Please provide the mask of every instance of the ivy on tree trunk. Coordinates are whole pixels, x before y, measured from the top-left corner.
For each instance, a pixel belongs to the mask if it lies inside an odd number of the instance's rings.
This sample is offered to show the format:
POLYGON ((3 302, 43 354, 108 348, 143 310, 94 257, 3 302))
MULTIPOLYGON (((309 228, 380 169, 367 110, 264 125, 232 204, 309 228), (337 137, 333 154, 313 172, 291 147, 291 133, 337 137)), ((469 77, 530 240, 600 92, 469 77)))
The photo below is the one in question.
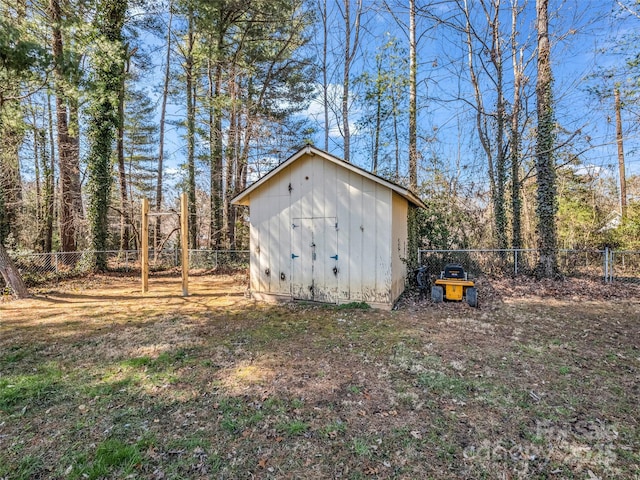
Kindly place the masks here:
POLYGON ((112 181, 112 166, 111 159, 118 125, 119 95, 122 83, 124 52, 122 41, 122 31, 127 5, 126 0, 102 0, 98 10, 99 14, 96 20, 96 27, 99 34, 94 62, 95 73, 92 104, 89 111, 90 120, 89 127, 90 150, 88 160, 89 180, 88 184, 89 196, 89 207, 88 211, 93 249, 96 251, 95 266, 99 271, 107 269, 106 254, 109 229, 107 213, 109 208, 112 181))
POLYGON ((537 129, 536 156, 537 190, 537 200, 536 211, 538 223, 538 235, 539 257, 536 273, 538 277, 550 278, 556 275, 557 269, 556 223, 557 201, 555 159, 553 149, 555 141, 554 134, 554 120, 552 86, 553 82, 550 61, 550 46, 548 32, 548 0, 536 0, 537 12, 538 54, 537 70, 538 74, 536 88, 538 124, 537 129))

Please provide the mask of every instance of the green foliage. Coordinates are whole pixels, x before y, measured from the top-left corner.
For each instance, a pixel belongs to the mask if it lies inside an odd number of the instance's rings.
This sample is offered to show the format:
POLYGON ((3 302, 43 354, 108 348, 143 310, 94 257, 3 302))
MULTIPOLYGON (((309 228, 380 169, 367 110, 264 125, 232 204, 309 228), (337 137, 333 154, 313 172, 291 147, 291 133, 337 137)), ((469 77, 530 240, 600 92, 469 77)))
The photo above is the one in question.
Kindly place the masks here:
MULTIPOLYGON (((42 70, 48 66, 50 62, 50 56, 45 46, 37 42, 26 35, 24 29, 20 28, 14 23, 3 17, 0 21, 0 78, 5 81, 12 75, 21 75, 32 74, 42 70)), ((3 84, 1 88, 7 86, 3 84)))
POLYGON ((349 303, 341 304, 336 307, 335 308, 339 310, 350 310, 354 309, 361 310, 367 310, 371 308, 369 304, 365 302, 351 302, 349 303))
POLYGON ((537 276, 548 278, 553 277, 557 271, 557 237, 556 216, 558 209, 556 172, 556 161, 554 147, 556 140, 554 102, 552 91, 552 82, 551 68, 549 64, 548 51, 546 54, 538 53, 546 59, 545 63, 538 61, 538 84, 537 88, 538 118, 536 134, 536 169, 537 185, 536 208, 539 260, 536 269, 537 276))
MULTIPOLYGON (((406 262, 408 271, 411 272, 418 267, 418 251, 420 247, 420 225, 419 218, 421 214, 421 209, 410 204, 408 214, 408 222, 407 226, 408 230, 408 240, 407 257, 406 262)), ((414 282, 414 276, 409 274, 409 280, 414 282)))
POLYGON ((572 168, 559 171, 558 180, 559 191, 558 196, 558 211, 557 215, 558 237, 558 246, 562 248, 575 249, 593 247, 597 236, 597 231, 602 227, 603 215, 608 212, 601 212, 601 206, 605 206, 603 202, 596 202, 597 190, 596 180, 591 175, 577 174, 572 168))
POLYGON ((430 249, 444 249, 449 248, 452 235, 449 226, 449 219, 446 210, 441 207, 437 201, 429 200, 425 202, 427 209, 419 212, 420 236, 424 247, 430 249))
POLYGON ((399 117, 407 112, 407 91, 409 84, 409 68, 407 51, 401 45, 398 39, 387 34, 387 42, 378 48, 375 58, 376 70, 372 73, 366 71, 356 78, 354 83, 364 85, 364 92, 358 100, 362 105, 363 112, 358 122, 358 126, 370 137, 370 147, 373 164, 371 169, 376 173, 380 170, 385 171, 384 175, 397 181, 399 173, 400 138, 401 134, 398 128, 399 117), (385 166, 381 160, 394 160, 385 166))
MULTIPOLYGON (((41 79, 49 62, 49 56, 45 47, 37 42, 30 31, 31 23, 24 18, 24 12, 12 11, 11 4, 3 4, 0 8, 0 243, 11 233, 18 236, 18 215, 20 211, 22 185, 20 173, 20 149, 25 136, 24 108, 20 100, 30 96, 35 88, 35 81, 41 79)), ((15 6, 16 11, 20 8, 15 6)))
POLYGON ((618 228, 608 233, 603 243, 607 244, 621 250, 629 250, 636 251, 640 250, 640 202, 633 202, 627 205, 627 217, 618 228))
POLYGON ((471 224, 471 216, 458 208, 453 198, 445 199, 435 197, 424 201, 427 209, 420 209, 416 212, 417 232, 419 240, 419 249, 456 249, 467 248, 469 242, 466 232, 472 231, 478 227, 471 224))
POLYGON ((155 121, 155 115, 156 107, 144 90, 128 88, 126 92, 125 104, 124 153, 127 172, 129 173, 128 183, 133 195, 132 202, 137 197, 155 197, 155 183, 157 172, 158 126, 155 121))

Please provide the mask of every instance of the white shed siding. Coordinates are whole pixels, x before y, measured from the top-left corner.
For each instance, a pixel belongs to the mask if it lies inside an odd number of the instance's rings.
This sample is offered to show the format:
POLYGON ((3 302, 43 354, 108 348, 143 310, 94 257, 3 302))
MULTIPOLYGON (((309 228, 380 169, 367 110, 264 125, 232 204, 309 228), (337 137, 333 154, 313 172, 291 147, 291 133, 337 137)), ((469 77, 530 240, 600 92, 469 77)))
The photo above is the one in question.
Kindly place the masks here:
POLYGON ((406 199, 382 183, 318 155, 302 155, 249 192, 244 201, 250 205, 251 290, 255 293, 307 299, 331 303, 342 303, 359 301, 388 306, 403 292, 406 270, 404 259, 406 255, 408 203, 406 199))
POLYGON ((405 281, 407 271, 406 267, 408 232, 408 202, 398 195, 393 192, 392 207, 392 226, 391 230, 392 240, 392 247, 391 249, 393 270, 392 277, 392 298, 396 298, 404 291, 405 281))

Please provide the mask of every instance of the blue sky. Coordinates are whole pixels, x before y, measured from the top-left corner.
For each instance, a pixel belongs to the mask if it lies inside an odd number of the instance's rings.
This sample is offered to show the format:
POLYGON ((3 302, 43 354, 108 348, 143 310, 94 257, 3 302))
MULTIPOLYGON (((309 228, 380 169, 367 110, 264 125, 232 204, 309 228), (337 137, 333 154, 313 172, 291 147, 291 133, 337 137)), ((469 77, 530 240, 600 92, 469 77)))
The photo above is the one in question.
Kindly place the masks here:
MULTIPOLYGON (((575 133, 576 151, 585 166, 617 175, 617 148, 615 142, 613 98, 599 100, 587 92, 587 87, 597 81, 589 78, 599 68, 606 68, 623 60, 612 51, 613 40, 633 31, 640 21, 634 18, 619 19, 610 15, 616 6, 614 1, 551 1, 552 15, 552 59, 555 82, 554 89, 557 122, 565 131, 575 133)), ((432 20, 420 19, 417 27, 421 37, 418 54, 419 67, 419 134, 433 136, 437 141, 421 144, 424 157, 436 155, 453 169, 464 165, 461 180, 473 181, 481 178, 485 162, 481 152, 472 120, 473 110, 464 102, 457 100, 460 96, 470 98, 472 90, 468 81, 466 61, 460 41, 449 29, 435 26, 432 20)), ((406 34, 388 13, 370 10, 362 19, 368 33, 363 37, 353 72, 354 77, 369 65, 378 47, 388 35, 395 36, 402 42, 406 42, 406 34)), ((640 174, 639 141, 638 132, 633 128, 638 115, 629 109, 623 111, 623 124, 625 128, 625 149, 628 174, 640 174)), ((175 126, 167 125, 167 173, 171 175, 185 159, 184 141, 175 126)), ((354 162, 365 168, 370 168, 370 159, 362 147, 365 143, 355 125, 359 115, 359 108, 355 103, 351 113, 354 150, 352 154, 354 162)), ((534 40, 535 0, 520 1, 526 8, 520 28, 522 39, 534 40)), ((322 105, 315 100, 304 114, 318 122, 317 146, 323 147, 322 105)), ((342 155, 342 141, 333 116, 329 150, 338 156, 342 155)), ((184 117, 183 105, 170 105, 168 120, 178 120, 184 117)), ((454 4, 440 2, 434 12, 447 17, 453 12, 454 4)), ((337 59, 332 90, 340 92, 340 65, 337 59)), ((332 26, 335 35, 331 44, 340 47, 340 22, 334 22, 332 26)), ((506 31, 510 28, 509 12, 505 11, 502 22, 506 31)), ((406 12, 399 6, 394 13, 402 20, 406 20, 406 12)), ((158 65, 156 72, 161 72, 162 50, 157 53, 158 65)), ((534 83, 535 58, 528 71, 534 83)), ((160 84, 161 74, 148 81, 160 84)), ((529 110, 535 108, 534 99, 530 99, 529 110)), ((511 76, 507 65, 507 84, 511 76)), ((507 8, 510 0, 502 0, 507 8)))

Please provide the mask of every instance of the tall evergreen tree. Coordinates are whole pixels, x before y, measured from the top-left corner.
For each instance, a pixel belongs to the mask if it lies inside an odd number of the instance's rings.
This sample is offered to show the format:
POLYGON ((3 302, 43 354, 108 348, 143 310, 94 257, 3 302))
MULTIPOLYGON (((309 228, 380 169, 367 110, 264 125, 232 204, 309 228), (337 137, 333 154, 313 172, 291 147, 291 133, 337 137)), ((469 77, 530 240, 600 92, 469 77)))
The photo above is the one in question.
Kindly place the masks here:
POLYGON ((138 210, 133 206, 139 204, 138 200, 144 197, 153 197, 156 191, 155 184, 157 177, 157 151, 159 126, 154 122, 155 105, 144 90, 137 90, 128 88, 126 93, 124 135, 124 159, 128 190, 129 206, 129 218, 134 218, 138 210))
POLYGON ((30 96, 32 92, 32 81, 39 78, 40 74, 48 62, 48 57, 43 49, 24 28, 24 20, 26 16, 26 4, 22 3, 3 2, 0 7, 0 133, 3 137, 0 141, 0 274, 7 285, 11 286, 16 297, 28 297, 28 292, 18 270, 4 248, 4 243, 14 220, 15 209, 20 207, 11 203, 21 197, 18 191, 21 187, 18 152, 22 139, 14 136, 24 135, 22 116, 19 101, 30 96), (5 138, 9 133, 11 138, 5 138))
POLYGON ((400 178, 401 131, 400 122, 402 116, 406 116, 407 110, 406 94, 409 83, 408 72, 407 51, 399 45, 399 41, 394 37, 390 37, 386 43, 379 48, 375 58, 375 72, 372 74, 367 71, 357 78, 355 82, 364 84, 364 96, 361 102, 363 106, 363 113, 358 123, 364 132, 371 134, 371 169, 373 173, 379 173, 396 181, 400 178), (392 165, 384 166, 382 161, 386 158, 393 158, 392 165))
POLYGON ((30 81, 36 79, 44 58, 44 51, 30 31, 30 25, 26 20, 26 4, 19 1, 8 1, 0 3, 0 242, 4 241, 9 233, 17 234, 17 224, 22 204, 22 183, 19 151, 25 136, 26 128, 21 100, 31 94, 30 81))

